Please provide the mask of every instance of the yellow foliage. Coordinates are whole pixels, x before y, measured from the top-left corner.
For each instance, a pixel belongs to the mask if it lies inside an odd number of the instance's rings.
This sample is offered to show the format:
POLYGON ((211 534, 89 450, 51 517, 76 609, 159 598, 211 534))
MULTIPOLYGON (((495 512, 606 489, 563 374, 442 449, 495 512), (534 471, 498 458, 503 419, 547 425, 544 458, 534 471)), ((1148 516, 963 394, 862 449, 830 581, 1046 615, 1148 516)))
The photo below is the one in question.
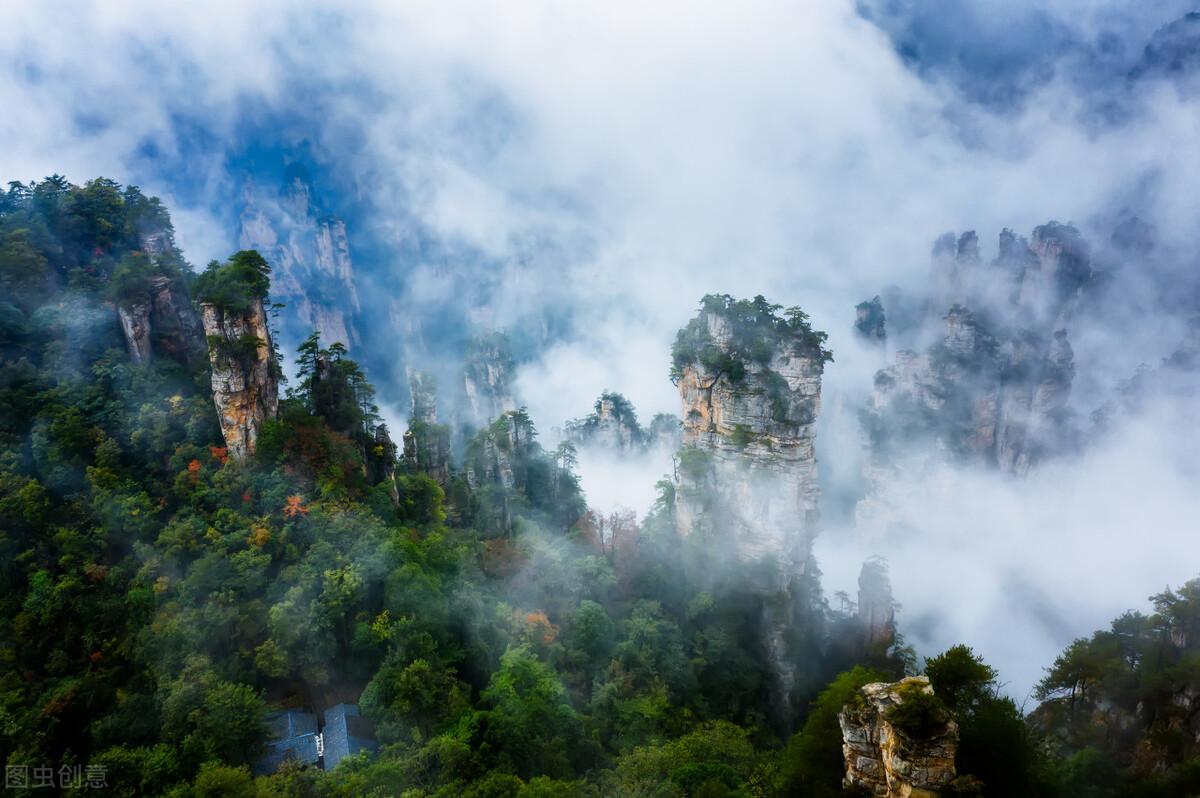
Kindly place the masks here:
POLYGON ((270 541, 272 536, 271 530, 265 524, 259 523, 252 524, 250 533, 247 539, 247 544, 260 548, 270 541))

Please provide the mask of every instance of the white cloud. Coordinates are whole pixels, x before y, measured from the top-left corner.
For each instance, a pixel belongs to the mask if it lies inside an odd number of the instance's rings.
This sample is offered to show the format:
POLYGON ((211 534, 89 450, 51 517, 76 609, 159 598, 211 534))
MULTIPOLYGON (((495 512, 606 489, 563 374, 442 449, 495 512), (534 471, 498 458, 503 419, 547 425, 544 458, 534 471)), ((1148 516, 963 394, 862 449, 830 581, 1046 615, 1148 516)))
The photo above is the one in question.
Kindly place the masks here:
MULTIPOLYGON (((1166 88, 1143 91, 1135 120, 1115 128, 1082 123, 1082 102, 1067 83, 1051 80, 1020 109, 1003 115, 965 105, 949 85, 922 82, 902 65, 884 34, 857 16, 850 1, 716 3, 530 3, 209 3, 186 6, 148 2, 4 4, 1 8, 0 173, 22 181, 59 171, 77 180, 102 173, 170 197, 179 177, 159 171, 160 156, 186 152, 193 204, 173 208, 181 242, 197 264, 227 254, 234 237, 215 199, 232 179, 221 150, 250 115, 287 109, 300 120, 280 136, 309 139, 375 199, 375 229, 409 237, 411 217, 453 242, 474 245, 503 269, 493 316, 503 325, 544 304, 571 309, 575 332, 520 372, 518 388, 544 430, 587 412, 600 390, 622 390, 644 416, 677 408, 666 374, 670 340, 704 293, 763 294, 786 305, 801 304, 830 335, 837 360, 829 369, 822 465, 840 480, 853 476, 851 408, 879 357, 847 340, 853 304, 891 283, 921 287, 932 239, 944 229, 977 229, 986 248, 1003 225, 1023 232, 1051 218, 1085 224, 1138 196, 1174 246, 1192 246, 1197 233, 1200 119, 1193 104, 1166 88), (181 117, 205 123, 212 149, 191 147, 181 117), (543 241, 553 256, 527 258, 543 241)), ((1129 434, 1081 461, 1061 463, 1017 485, 979 474, 939 474, 915 512, 929 537, 893 555, 893 578, 907 621, 949 607, 927 644, 974 641, 1022 686, 1058 647, 1161 584, 1191 575, 1178 532, 1194 514, 1188 473, 1154 449, 1173 428, 1152 418, 1142 435, 1129 434), (1032 613, 1043 597, 1060 625, 1039 624, 1032 613), (932 565, 947 578, 934 592, 924 575, 932 565), (1033 604, 1003 600, 1014 589, 1033 604)), ((1166 330, 1138 325, 1077 348, 1082 369, 1104 369, 1103 385, 1169 346, 1166 330)), ((436 262, 374 281, 401 296, 399 305, 458 301, 436 262)), ((647 470, 585 469, 585 485, 602 504, 626 494, 645 504, 647 470)), ((836 555, 828 548, 830 585, 845 584, 836 555)), ((1116 5, 1082 17, 1091 30, 1116 5)), ((364 300, 383 304, 396 299, 377 291, 364 300)))

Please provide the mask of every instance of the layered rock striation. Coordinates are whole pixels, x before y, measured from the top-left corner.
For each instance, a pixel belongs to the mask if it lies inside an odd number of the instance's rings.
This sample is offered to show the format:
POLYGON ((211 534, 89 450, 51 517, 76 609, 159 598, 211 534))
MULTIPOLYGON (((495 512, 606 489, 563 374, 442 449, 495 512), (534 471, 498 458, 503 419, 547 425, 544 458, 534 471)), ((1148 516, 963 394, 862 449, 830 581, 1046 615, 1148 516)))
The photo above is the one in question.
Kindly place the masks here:
POLYGON ((706 297, 701 313, 680 333, 673 350, 673 378, 681 395, 683 432, 675 504, 677 527, 682 534, 721 534, 743 561, 775 557, 788 569, 803 567, 816 527, 819 492, 814 444, 823 370, 829 356, 822 346, 824 335, 813 332, 798 309, 789 319, 778 316, 779 306, 770 306, 761 298, 737 303, 728 297, 706 297))
POLYGON ((941 337, 924 351, 898 350, 894 364, 876 374, 873 395, 863 419, 872 454, 871 468, 879 469, 928 442, 950 458, 983 464, 1022 475, 1041 459, 1072 446, 1076 433, 1068 404, 1076 367, 1067 329, 1083 298, 1104 279, 1091 268, 1088 246, 1073 227, 1052 222, 1036 228, 1030 241, 1006 231, 1001 232, 998 257, 990 264, 983 263, 974 233, 943 236, 934 247, 934 292, 929 311, 940 315, 941 337))
POLYGON ((956 777, 955 763, 958 741, 958 726, 949 714, 935 703, 933 692, 926 677, 910 677, 895 683, 874 683, 866 685, 838 715, 843 738, 843 752, 846 769, 844 785, 876 798, 934 798, 945 794, 956 777))
POLYGON ((798 671, 793 653, 806 633, 796 622, 806 611, 807 596, 799 584, 805 576, 817 527, 819 489, 814 443, 823 369, 832 356, 823 348, 824 334, 813 331, 798 307, 779 315, 780 306, 770 305, 761 296, 745 302, 711 294, 703 299, 701 313, 679 333, 672 351, 671 375, 680 393, 683 412, 683 434, 676 475, 674 513, 677 530, 683 536, 700 538, 720 558, 730 558, 749 567, 763 600, 763 640, 776 675, 775 700, 781 724, 786 725, 798 671))
POLYGON ((192 303, 179 281, 164 275, 157 275, 150 281, 149 296, 118 305, 118 315, 131 359, 138 364, 148 363, 155 354, 164 355, 185 364, 195 363, 204 354, 204 335, 200 320, 192 303))
POLYGON ((427 474, 442 485, 449 484, 451 472, 450 429, 438 423, 437 386, 435 379, 428 373, 410 369, 408 375, 411 406, 409 425, 403 436, 403 458, 408 468, 427 474))
POLYGON ((357 290, 355 270, 344 220, 318 210, 307 173, 294 166, 289 172, 281 192, 265 191, 253 184, 247 184, 243 192, 243 210, 241 216, 240 247, 259 251, 274 267, 272 295, 286 305, 285 332, 300 339, 315 329, 327 340, 351 345, 361 342, 355 322, 361 309, 357 290))
POLYGON ((256 297, 249 301, 247 310, 208 303, 201 303, 203 327, 208 340, 213 396, 226 446, 232 456, 240 459, 253 452, 263 423, 277 415, 279 368, 275 360, 269 325, 262 298, 256 297))
POLYGON ((518 409, 511 390, 515 367, 507 337, 499 331, 472 337, 467 345, 464 357, 462 379, 464 402, 462 423, 474 429, 482 428, 501 415, 518 409))

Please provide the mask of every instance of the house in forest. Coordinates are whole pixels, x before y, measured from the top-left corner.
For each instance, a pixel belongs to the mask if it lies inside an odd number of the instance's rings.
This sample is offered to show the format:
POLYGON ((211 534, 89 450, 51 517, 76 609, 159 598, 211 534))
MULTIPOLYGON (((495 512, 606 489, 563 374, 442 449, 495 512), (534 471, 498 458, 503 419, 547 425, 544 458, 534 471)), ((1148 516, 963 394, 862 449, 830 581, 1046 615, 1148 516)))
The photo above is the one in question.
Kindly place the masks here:
POLYGON ((378 748, 370 722, 360 714, 356 704, 338 704, 326 710, 324 718, 325 723, 323 734, 323 766, 326 771, 332 770, 342 758, 364 751, 375 752, 378 748))
POLYGON ((299 765, 309 765, 330 771, 345 757, 364 751, 374 752, 379 749, 370 722, 363 717, 355 704, 340 703, 325 710, 323 728, 319 731, 316 714, 294 709, 283 710, 270 714, 266 719, 269 736, 266 753, 255 763, 253 770, 258 776, 276 772, 285 762, 292 761, 299 765))
POLYGON ((266 775, 277 771, 285 761, 294 761, 299 764, 320 765, 321 748, 316 716, 310 713, 292 709, 271 713, 266 719, 269 736, 266 753, 255 763, 254 772, 258 775, 266 775))

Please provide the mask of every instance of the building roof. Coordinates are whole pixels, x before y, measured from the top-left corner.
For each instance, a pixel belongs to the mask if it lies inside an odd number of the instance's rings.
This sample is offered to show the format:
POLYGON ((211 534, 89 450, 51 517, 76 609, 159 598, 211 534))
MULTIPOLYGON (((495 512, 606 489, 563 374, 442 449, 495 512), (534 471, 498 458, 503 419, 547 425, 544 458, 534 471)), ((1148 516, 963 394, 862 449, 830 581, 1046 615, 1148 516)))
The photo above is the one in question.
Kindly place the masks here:
POLYGON ((316 765, 320 762, 317 741, 317 723, 315 714, 292 710, 285 710, 269 714, 265 719, 269 740, 266 753, 254 764, 254 772, 260 776, 275 772, 286 761, 291 760, 305 764, 316 765))
POLYGON ((357 706, 353 704, 338 704, 326 710, 324 715, 325 725, 323 734, 324 746, 324 770, 332 770, 345 757, 364 751, 376 751, 378 747, 371 725, 367 719, 362 717, 357 706))
POLYGON ((274 741, 283 740, 305 734, 315 734, 317 730, 317 720, 315 714, 292 709, 288 709, 268 714, 265 721, 268 728, 269 740, 274 741))

